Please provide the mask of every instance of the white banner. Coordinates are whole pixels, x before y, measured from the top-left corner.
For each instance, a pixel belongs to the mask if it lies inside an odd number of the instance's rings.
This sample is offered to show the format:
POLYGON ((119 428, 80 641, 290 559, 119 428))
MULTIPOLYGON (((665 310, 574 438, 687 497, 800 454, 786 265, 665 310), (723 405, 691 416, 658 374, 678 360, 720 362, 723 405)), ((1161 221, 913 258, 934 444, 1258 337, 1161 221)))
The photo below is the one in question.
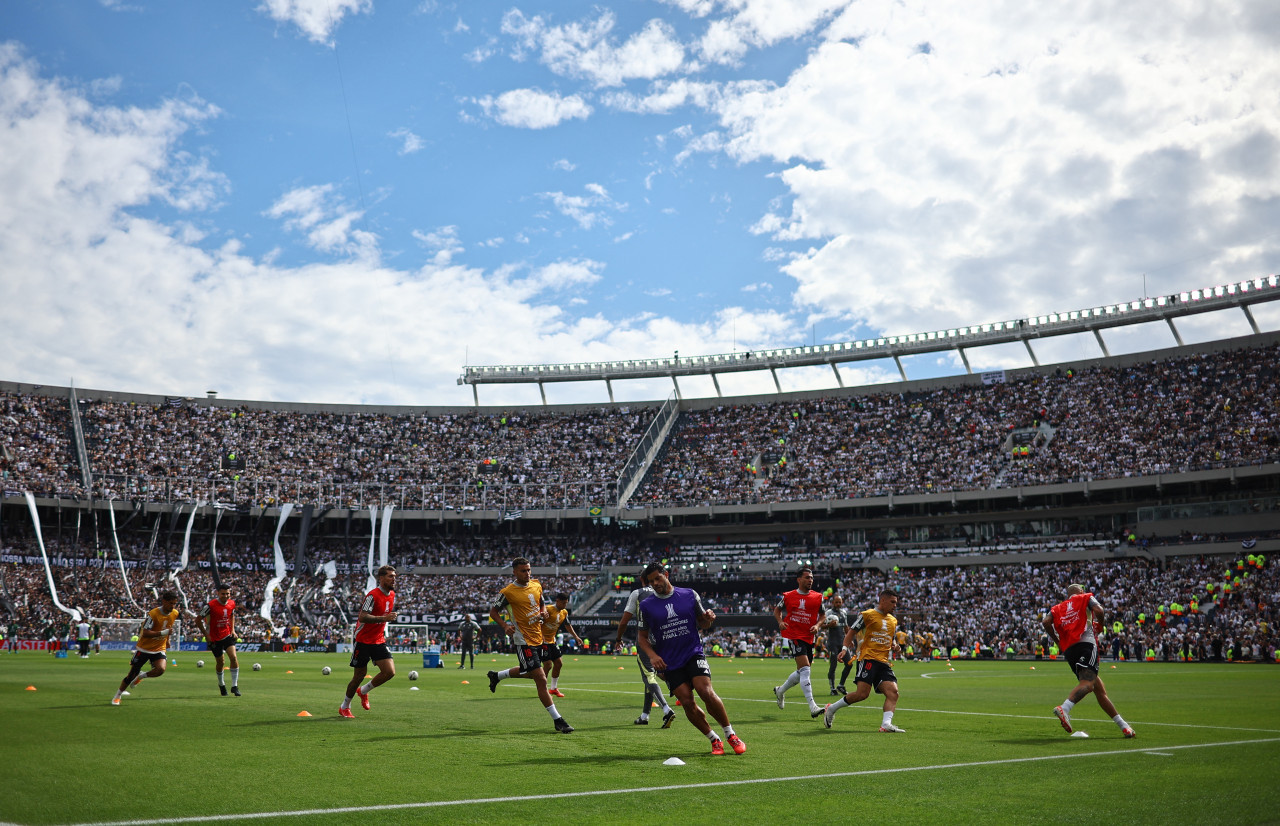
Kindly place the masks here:
POLYGON ((38 544, 44 564, 47 580, 54 605, 60 610, 70 615, 75 622, 81 619, 80 611, 64 606, 59 599, 55 582, 52 573, 42 535, 41 525, 34 497, 29 491, 24 491, 24 495, 28 504, 38 544))
POLYGON ((287 570, 282 550, 279 543, 279 537, 288 518, 295 506, 291 503, 287 503, 282 506, 273 542, 275 569, 275 576, 267 583, 264 594, 264 598, 259 613, 264 619, 270 622, 272 609, 274 601, 274 590, 287 575, 287 570))
POLYGON ((112 537, 113 543, 120 569, 121 575, 125 585, 127 595, 131 603, 141 612, 145 613, 145 611, 137 602, 132 595, 131 588, 129 582, 118 539, 117 530, 117 525, 114 513, 113 498, 109 503, 108 511, 111 525, 112 537))

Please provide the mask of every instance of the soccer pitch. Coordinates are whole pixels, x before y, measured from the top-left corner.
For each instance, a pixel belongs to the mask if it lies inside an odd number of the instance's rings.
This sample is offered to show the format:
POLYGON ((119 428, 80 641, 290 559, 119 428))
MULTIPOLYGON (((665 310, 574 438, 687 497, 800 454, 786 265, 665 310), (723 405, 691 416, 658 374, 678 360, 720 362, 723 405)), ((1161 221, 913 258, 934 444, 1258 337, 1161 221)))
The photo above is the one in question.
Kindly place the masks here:
MULTIPOLYGON (((1075 709, 1073 720, 1090 738, 1069 738, 1051 712, 1075 683, 1063 662, 962 661, 896 664, 901 696, 895 721, 906 734, 880 734, 879 696, 837 714, 833 730, 810 718, 798 686, 779 711, 770 692, 793 668, 789 660, 712 659, 714 684, 748 752, 711 757, 708 742, 679 714, 670 730, 632 724, 640 709, 640 681, 633 657, 566 657, 557 707, 577 731, 556 735, 528 680, 505 680, 491 695, 484 671, 514 665, 514 657, 478 656, 475 670, 420 668, 420 657, 397 655, 398 677, 371 693, 372 708, 347 721, 336 714, 350 671, 341 654, 242 655, 241 698, 219 696, 210 655, 182 654, 162 679, 145 681, 116 708, 108 703, 129 663, 125 651, 63 660, 36 651, 0 655, 0 689, 5 699, 0 772, 0 822, 26 824, 197 822, 320 824, 490 823, 511 819, 541 823, 710 822, 1064 823, 1275 823, 1280 812, 1280 667, 1269 665, 1104 663, 1102 673, 1112 698, 1139 736, 1126 741, 1090 696, 1075 709), (686 765, 663 765, 672 756, 686 765)), ((814 667, 816 699, 828 702, 825 660, 814 667)))

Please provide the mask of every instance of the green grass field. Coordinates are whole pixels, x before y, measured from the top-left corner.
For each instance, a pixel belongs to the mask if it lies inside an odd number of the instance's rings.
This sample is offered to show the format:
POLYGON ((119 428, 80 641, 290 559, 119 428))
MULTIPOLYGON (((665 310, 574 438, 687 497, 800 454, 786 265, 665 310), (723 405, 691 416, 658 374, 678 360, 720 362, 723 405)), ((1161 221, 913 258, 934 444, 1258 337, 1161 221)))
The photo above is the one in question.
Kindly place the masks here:
MULTIPOLYGON (((291 823, 491 823, 501 820, 548 823, 856 821, 878 823, 1275 823, 1280 812, 1280 666, 1212 664, 1105 664, 1103 674, 1111 696, 1139 736, 1126 741, 1090 697, 1073 714, 1089 739, 1068 738, 1051 712, 1075 682, 1063 663, 985 662, 897 664, 901 701, 895 721, 907 734, 879 734, 879 697, 839 713, 832 731, 810 719, 798 686, 779 711, 769 690, 792 669, 786 660, 713 660, 713 679, 748 753, 712 758, 707 741, 680 715, 671 729, 633 726, 640 700, 638 672, 631 658, 567 657, 557 706, 578 731, 556 735, 528 680, 506 681, 491 695, 484 670, 512 665, 514 657, 478 658, 476 670, 423 669, 416 684, 406 679, 417 658, 400 654, 398 677, 372 694, 373 709, 346 721, 336 714, 349 671, 342 655, 246 655, 242 661, 242 698, 219 696, 211 663, 198 671, 195 654, 183 654, 162 679, 145 681, 117 708, 108 703, 127 667, 126 652, 106 652, 87 661, 26 652, 0 655, 3 760, 0 764, 0 822, 37 824, 222 820, 291 823), (672 756, 687 764, 663 765, 672 756)), ((820 704, 826 702, 826 664, 815 666, 820 704)))

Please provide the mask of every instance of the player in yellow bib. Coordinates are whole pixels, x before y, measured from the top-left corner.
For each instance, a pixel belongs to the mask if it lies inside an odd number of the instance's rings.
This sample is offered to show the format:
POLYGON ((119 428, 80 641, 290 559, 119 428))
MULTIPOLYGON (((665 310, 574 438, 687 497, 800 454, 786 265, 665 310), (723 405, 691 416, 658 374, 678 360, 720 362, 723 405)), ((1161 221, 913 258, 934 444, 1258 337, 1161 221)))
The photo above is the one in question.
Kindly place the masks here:
POLYGON ((552 718, 557 732, 570 733, 574 730, 559 713, 548 690, 546 676, 542 666, 543 623, 547 617, 541 585, 537 580, 531 579, 531 563, 522 556, 512 561, 514 581, 501 590, 498 599, 490 610, 490 618, 500 626, 504 634, 511 636, 516 647, 518 666, 506 670, 488 672, 490 692, 495 692, 500 681, 507 678, 529 678, 534 680, 540 700, 552 718), (515 623, 508 623, 502 616, 508 611, 515 623))
POLYGON ((176 604, 178 595, 170 590, 160 594, 160 606, 149 611, 144 619, 138 635, 135 652, 130 664, 130 671, 121 683, 111 703, 119 707, 121 698, 130 684, 137 686, 143 679, 160 677, 165 673, 167 661, 167 647, 170 635, 179 616, 176 604), (149 663, 152 667, 145 673, 140 673, 143 666, 149 663))
POLYGON ((894 591, 887 589, 880 591, 877 608, 864 610, 847 630, 840 658, 843 662, 854 657, 852 645, 856 635, 862 637, 857 656, 859 663, 855 681, 855 691, 827 706, 823 714, 824 726, 832 728, 834 715, 840 709, 866 699, 873 690, 884 695, 883 714, 880 732, 899 733, 906 731, 894 725, 892 721, 898 698, 896 678, 891 666, 891 658, 902 653, 896 638, 898 622, 891 612, 896 609, 898 598, 894 591))
POLYGON ((551 664, 551 672, 548 676, 549 694, 563 699, 564 695, 558 690, 558 681, 562 668, 562 653, 555 639, 562 629, 576 640, 580 647, 584 642, 573 627, 569 618, 568 603, 569 595, 562 592, 554 595, 554 604, 546 609, 546 616, 543 622, 543 631, 542 658, 545 671, 547 664, 551 664))

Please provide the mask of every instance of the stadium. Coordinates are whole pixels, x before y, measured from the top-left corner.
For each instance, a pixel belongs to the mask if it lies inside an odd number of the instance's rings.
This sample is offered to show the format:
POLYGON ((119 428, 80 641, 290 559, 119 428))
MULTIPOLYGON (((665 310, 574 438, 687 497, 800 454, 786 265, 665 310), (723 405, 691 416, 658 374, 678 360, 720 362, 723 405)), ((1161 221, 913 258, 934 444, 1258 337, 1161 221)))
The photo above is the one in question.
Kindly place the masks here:
MULTIPOLYGON (((885 586, 899 593, 905 672, 978 664, 1056 667, 1039 619, 1070 581, 1106 596, 1114 630, 1102 652, 1123 668, 1258 666, 1268 670, 1264 702, 1274 708, 1277 643, 1271 607, 1280 591, 1271 559, 1280 548, 1280 333, 1261 331, 1247 308, 1280 296, 1273 276, 1202 291, 1134 304, 1177 332, 1173 313, 1243 308, 1253 334, 1166 349, 1013 370, 760 397, 683 399, 677 378, 671 397, 654 403, 459 409, 334 406, 146 395, 115 391, 2 384, 4 500, 0 514, 7 652, 66 652, 79 614, 101 623, 104 656, 131 651, 139 619, 161 589, 178 588, 186 611, 202 604, 218 582, 231 588, 240 603, 240 649, 292 665, 348 650, 355 611, 377 563, 398 566, 400 619, 388 629, 399 656, 434 666, 457 662, 460 627, 469 613, 485 621, 493 595, 510 579, 510 559, 528 556, 546 593, 571 593, 575 661, 627 663, 629 654, 611 649, 614 629, 641 566, 660 559, 679 585, 695 588, 719 617, 703 644, 730 668, 790 662, 771 609, 802 567, 813 568, 820 588, 862 611, 885 586)), ((533 375, 537 381, 599 379, 586 365, 469 369, 460 381, 533 375)), ((1011 337, 1050 322, 1066 335, 1085 323, 1105 353, 1105 324, 1087 311, 1008 324, 1011 337)), ((481 660, 510 660, 511 642, 487 620, 477 641, 481 660)), ((773 371, 814 357, 801 351, 758 354, 754 368, 773 371)), ((202 640, 180 637, 171 656, 185 663, 206 649, 202 640)), ((966 336, 993 334, 977 324, 943 345, 962 349, 966 336)), ((886 340, 833 347, 854 357, 886 340)), ((678 369, 693 372, 721 361, 689 358, 678 369)))

